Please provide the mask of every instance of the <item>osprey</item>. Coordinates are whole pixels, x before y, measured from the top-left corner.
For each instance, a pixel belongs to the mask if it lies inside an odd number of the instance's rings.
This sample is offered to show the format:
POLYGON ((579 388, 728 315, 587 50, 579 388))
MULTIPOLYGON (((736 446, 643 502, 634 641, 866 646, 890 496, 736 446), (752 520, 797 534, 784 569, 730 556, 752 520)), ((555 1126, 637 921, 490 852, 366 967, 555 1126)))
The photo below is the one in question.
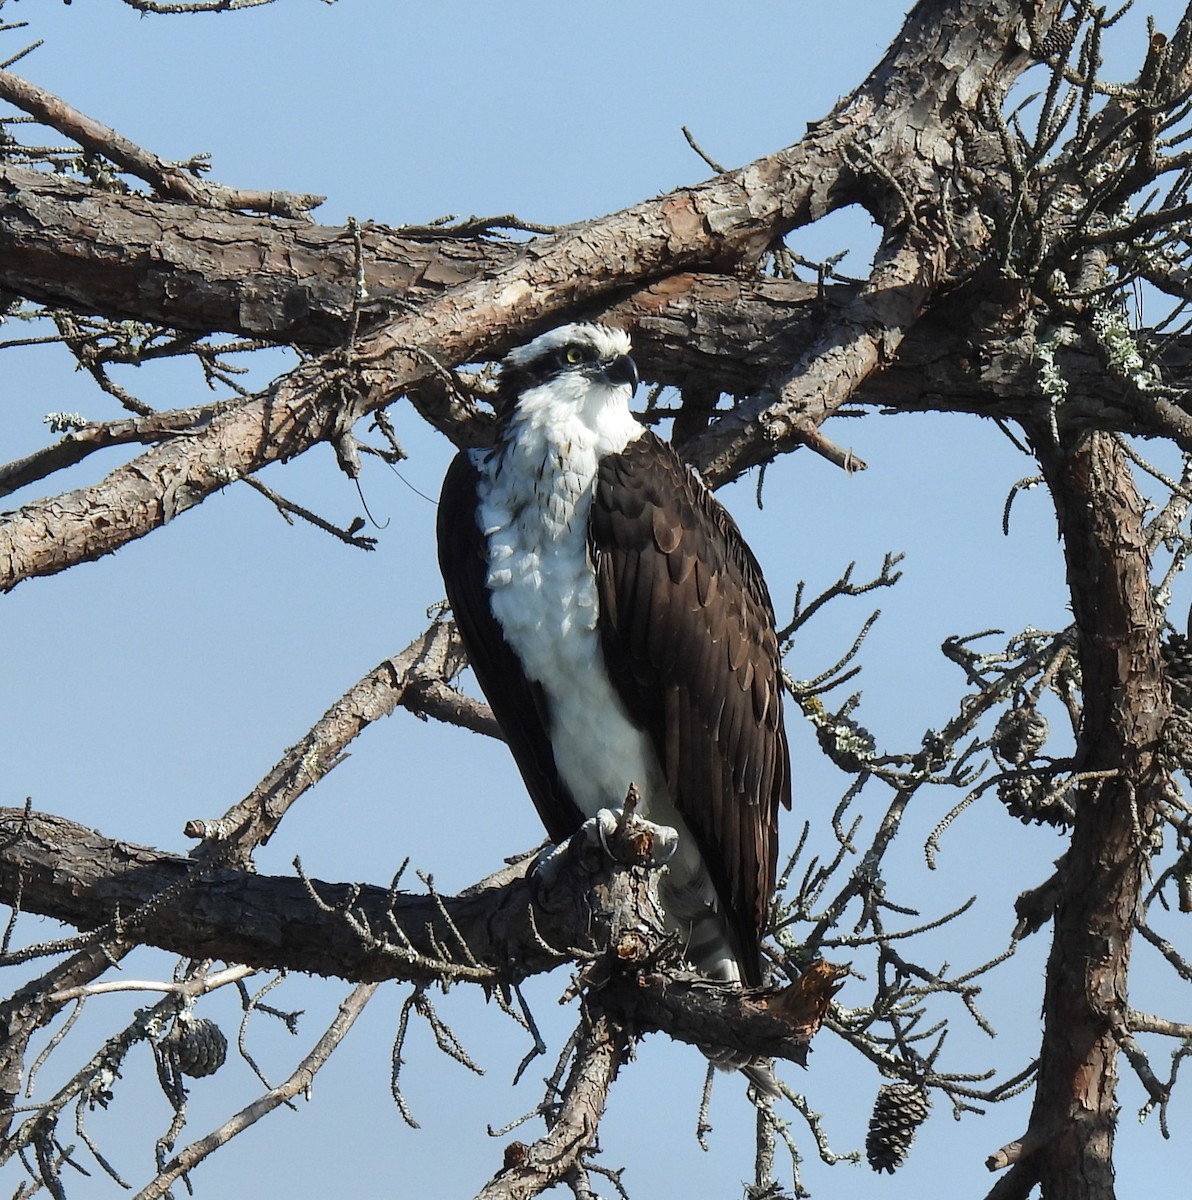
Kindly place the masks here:
POLYGON ((600 810, 622 806, 631 782, 638 788, 640 816, 678 831, 678 844, 658 883, 667 927, 678 934, 689 962, 711 978, 757 986, 763 977, 759 945, 775 884, 778 805, 790 806, 789 753, 783 724, 779 656, 772 605, 758 564, 728 513, 669 445, 641 426, 628 407, 639 379, 625 332, 595 324, 573 324, 548 332, 506 356, 498 377, 499 434, 495 448, 460 452, 445 477, 438 517, 439 557, 448 595, 471 665, 504 731, 522 777, 552 840, 565 840, 600 810))

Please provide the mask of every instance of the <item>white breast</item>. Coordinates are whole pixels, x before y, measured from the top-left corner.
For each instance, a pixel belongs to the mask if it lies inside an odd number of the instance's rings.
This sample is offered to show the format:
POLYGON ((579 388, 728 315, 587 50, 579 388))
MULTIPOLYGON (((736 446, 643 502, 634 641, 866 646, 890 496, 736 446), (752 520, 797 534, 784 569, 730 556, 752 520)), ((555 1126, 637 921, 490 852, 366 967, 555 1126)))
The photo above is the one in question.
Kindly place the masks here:
POLYGON ((497 450, 471 452, 479 476, 479 520, 489 548, 488 586, 493 614, 528 676, 542 686, 547 700, 556 768, 585 817, 605 808, 620 808, 631 782, 640 790, 640 816, 678 830, 679 842, 661 885, 668 922, 688 941, 704 940, 696 964, 717 978, 739 978, 716 912, 716 897, 692 834, 669 798, 666 781, 649 737, 633 724, 609 678, 599 640, 597 586, 587 547, 587 528, 598 462, 606 455, 620 452, 644 430, 628 411, 627 388, 590 388, 583 404, 561 406, 555 384, 525 392, 497 450))
POLYGON ((556 765, 585 816, 621 803, 630 782, 655 792, 662 782, 650 741, 630 722, 604 668, 597 629, 598 601, 595 578, 587 549, 587 527, 598 461, 607 454, 619 452, 644 431, 628 410, 623 388, 590 388, 601 404, 559 405, 557 390, 547 385, 523 395, 501 447, 492 453, 472 452, 480 475, 480 523, 489 544, 488 582, 493 613, 529 677, 541 683, 548 700, 556 765))

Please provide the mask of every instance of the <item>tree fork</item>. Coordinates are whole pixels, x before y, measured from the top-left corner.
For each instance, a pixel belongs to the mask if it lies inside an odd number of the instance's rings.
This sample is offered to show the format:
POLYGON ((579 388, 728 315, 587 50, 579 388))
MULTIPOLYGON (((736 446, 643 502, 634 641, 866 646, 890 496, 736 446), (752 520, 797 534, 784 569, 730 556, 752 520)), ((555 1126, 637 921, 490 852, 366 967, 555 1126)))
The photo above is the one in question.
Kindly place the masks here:
POLYGON ((1019 1167, 1040 1181, 1043 1200, 1110 1200, 1114 1195, 1112 1156, 1116 1116, 1117 1048, 1113 1029, 1126 1015, 1130 950, 1156 803, 1166 777, 1154 754, 1171 705, 1158 651, 1161 618, 1153 602, 1141 500, 1120 444, 1112 434, 1092 433, 1057 445, 1047 432, 1036 431, 1034 446, 1054 499, 1063 544, 1083 678, 1084 712, 1076 758, 1083 770, 1118 769, 1117 777, 1084 785, 1077 806, 1071 846, 1059 875, 1060 892, 1044 990, 1044 1032, 1035 1099, 1019 1167))

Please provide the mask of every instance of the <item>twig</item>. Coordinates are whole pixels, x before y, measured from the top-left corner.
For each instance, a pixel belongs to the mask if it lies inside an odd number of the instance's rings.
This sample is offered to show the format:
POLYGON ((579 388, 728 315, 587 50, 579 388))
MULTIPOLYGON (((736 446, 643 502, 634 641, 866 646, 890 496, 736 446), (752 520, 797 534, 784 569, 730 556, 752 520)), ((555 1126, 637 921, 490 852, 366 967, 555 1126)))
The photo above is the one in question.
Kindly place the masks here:
POLYGON ((340 1005, 336 1017, 324 1034, 287 1080, 242 1109, 217 1129, 186 1147, 169 1162, 156 1178, 138 1193, 135 1200, 158 1200, 166 1195, 173 1183, 184 1176, 210 1154, 274 1109, 309 1089, 314 1077, 347 1033, 365 1006, 379 987, 378 983, 364 983, 356 986, 340 1005))
POLYGON ((172 14, 210 12, 226 12, 263 6, 274 2, 274 0, 122 0, 126 5, 140 12, 156 14, 172 14))
POLYGON ((1004 504, 1002 520, 1002 531, 1004 536, 1009 537, 1011 508, 1019 492, 1031 489, 1044 482, 1044 478, 1041 474, 1018 480, 1013 486, 1008 494, 1004 504))
POLYGON ((1145 922, 1138 920, 1136 926, 1138 932, 1160 952, 1178 974, 1187 981, 1192 982, 1192 963, 1179 954, 1167 939, 1150 928, 1145 922))
POLYGON ((208 839, 205 855, 235 855, 267 838, 276 828, 291 805, 340 761, 345 748, 369 725, 405 703, 419 712, 411 689, 424 680, 448 681, 462 670, 465 662, 455 629, 438 612, 427 629, 398 654, 384 660, 337 699, 303 738, 293 745, 257 786, 218 820, 191 820, 184 829, 188 836, 208 839))
POLYGON ((785 643, 829 601, 841 596, 855 597, 879 588, 893 586, 901 577, 901 572, 894 569, 904 556, 900 553, 886 552, 878 576, 861 584, 851 583, 856 563, 851 561, 841 576, 806 606, 802 605, 803 583, 799 584, 791 620, 777 635, 780 643, 785 643))
POLYGON ((404 237, 415 239, 432 237, 437 239, 446 237, 471 238, 498 230, 509 230, 546 235, 555 234, 566 227, 538 223, 525 220, 511 213, 486 217, 471 216, 461 220, 450 214, 426 225, 410 225, 398 227, 397 233, 404 237))
POLYGON ((342 529, 300 505, 286 499, 267 485, 251 475, 241 475, 237 479, 260 493, 272 502, 287 522, 291 524, 290 515, 296 516, 335 537, 349 545, 368 551, 375 550, 377 543, 377 538, 359 535, 357 531, 363 524, 363 520, 358 517, 348 529, 342 529))
POLYGON ((867 469, 868 464, 852 451, 838 446, 824 435, 819 427, 811 427, 801 431, 800 436, 801 444, 840 468, 848 475, 867 469))
POLYGON ((150 184, 161 194, 172 199, 199 206, 264 212, 280 216, 303 216, 322 202, 323 197, 275 192, 250 191, 197 182, 177 164, 168 162, 145 150, 110 128, 78 111, 57 96, 8 71, 0 71, 0 97, 92 152, 103 155, 122 169, 150 184))
POLYGON ((1175 1021, 1129 1008, 1126 1014, 1125 1027, 1132 1032, 1147 1033, 1170 1037, 1183 1041, 1192 1042, 1192 1024, 1175 1021))
POLYGON ((73 425, 61 440, 34 453, 0 467, 0 497, 60 470, 76 464, 94 452, 112 446, 134 443, 151 444, 186 434, 237 401, 233 400, 144 416, 129 420, 73 425))
POLYGON ((77 986, 54 992, 47 997, 51 1003, 62 1003, 95 995, 126 991, 148 991, 194 997, 239 981, 255 973, 256 969, 242 965, 237 965, 211 975, 201 975, 194 979, 172 982, 123 979, 77 986))
POLYGON ((724 174, 727 169, 703 150, 701 146, 696 142, 694 136, 686 125, 681 125, 681 131, 688 144, 697 155, 717 174, 724 174))
POLYGON ((1114 1021, 1112 1031, 1115 1039, 1133 1068, 1150 1099, 1150 1106, 1158 1106, 1163 1114, 1170 1096, 1170 1087, 1160 1081, 1155 1075, 1145 1053, 1134 1038, 1124 1022, 1119 1019, 1114 1021))

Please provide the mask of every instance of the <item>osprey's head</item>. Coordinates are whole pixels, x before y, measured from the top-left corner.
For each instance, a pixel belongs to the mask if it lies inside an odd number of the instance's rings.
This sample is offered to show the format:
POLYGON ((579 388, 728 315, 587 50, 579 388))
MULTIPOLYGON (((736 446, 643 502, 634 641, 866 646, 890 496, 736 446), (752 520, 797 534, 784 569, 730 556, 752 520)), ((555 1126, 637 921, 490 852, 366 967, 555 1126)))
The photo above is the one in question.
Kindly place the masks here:
POLYGON ((623 330, 592 323, 576 323, 557 328, 510 352, 502 362, 498 382, 498 403, 501 411, 508 413, 526 393, 550 384, 554 398, 560 403, 586 404, 589 397, 616 389, 626 403, 639 383, 636 365, 629 355, 630 339, 623 330))

